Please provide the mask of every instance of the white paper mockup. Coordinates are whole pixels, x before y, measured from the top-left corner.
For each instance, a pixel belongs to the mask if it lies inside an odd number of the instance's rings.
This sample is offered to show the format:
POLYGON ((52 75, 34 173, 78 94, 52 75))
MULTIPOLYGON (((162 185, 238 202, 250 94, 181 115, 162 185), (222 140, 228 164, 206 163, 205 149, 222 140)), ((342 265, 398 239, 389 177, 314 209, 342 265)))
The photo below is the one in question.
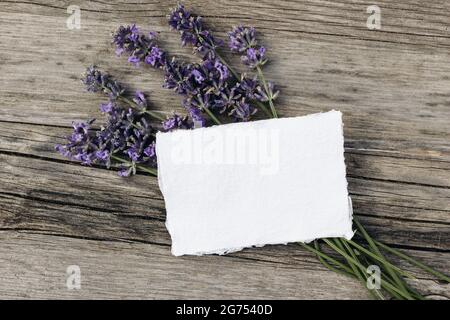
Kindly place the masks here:
POLYGON ((340 111, 325 112, 301 117, 276 119, 230 124, 190 130, 181 130, 157 134, 156 150, 158 162, 158 180, 165 202, 167 214, 166 226, 172 238, 172 253, 176 256, 184 255, 221 254, 240 250, 246 247, 295 242, 308 242, 318 238, 343 237, 349 239, 353 236, 351 207, 349 203, 344 156, 344 145, 342 115, 340 111))

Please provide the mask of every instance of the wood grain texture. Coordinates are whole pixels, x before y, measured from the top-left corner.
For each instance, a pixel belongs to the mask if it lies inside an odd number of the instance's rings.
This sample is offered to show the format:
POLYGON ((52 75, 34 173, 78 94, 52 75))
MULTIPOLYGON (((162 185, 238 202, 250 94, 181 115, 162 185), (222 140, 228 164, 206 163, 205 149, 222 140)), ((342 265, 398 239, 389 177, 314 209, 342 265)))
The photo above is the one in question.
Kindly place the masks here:
MULTIPOLYGON (((86 168, 60 157, 52 148, 70 131, 71 120, 101 117, 97 109, 102 97, 85 93, 78 79, 87 65, 94 63, 115 75, 131 89, 139 88, 148 93, 155 109, 167 111, 181 110, 179 97, 161 88, 162 74, 147 68, 136 69, 114 55, 110 34, 121 24, 135 22, 146 30, 158 30, 164 48, 176 55, 195 61, 190 48, 180 48, 178 36, 168 30, 164 17, 177 1, 77 1, 0 1, 0 160, 0 298, 367 298, 366 292, 358 284, 325 270, 314 257, 293 245, 249 249, 224 257, 170 257, 170 239, 164 226, 165 216, 164 203, 155 178, 141 174, 127 181, 102 168, 86 168), (65 268, 70 264, 80 264, 86 279, 82 291, 68 291, 65 286, 65 268), (71 3, 81 6, 81 30, 66 29, 67 8, 71 3)), ((266 67, 268 77, 279 85, 282 93, 277 105, 281 116, 296 116, 336 108, 344 113, 345 153, 350 191, 356 213, 375 238, 404 249, 412 255, 445 272, 450 273, 450 39, 448 31, 450 2, 438 0, 425 3, 417 0, 377 1, 382 11, 382 30, 372 32, 366 28, 366 1, 334 1, 230 1, 186 1, 186 5, 205 17, 209 25, 219 37, 239 22, 255 25, 272 61, 266 67)), ((420 278, 413 285, 431 297, 450 298, 450 288, 433 280, 421 271, 394 259, 420 278)), ((237 66, 237 58, 224 54, 237 66)))

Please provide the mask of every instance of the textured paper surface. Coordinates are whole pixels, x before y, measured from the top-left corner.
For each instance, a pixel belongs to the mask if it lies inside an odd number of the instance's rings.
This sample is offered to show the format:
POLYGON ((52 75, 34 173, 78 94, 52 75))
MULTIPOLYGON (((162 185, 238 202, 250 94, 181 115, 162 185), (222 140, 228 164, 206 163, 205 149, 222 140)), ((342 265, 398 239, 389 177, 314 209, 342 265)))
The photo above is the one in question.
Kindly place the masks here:
POLYGON ((172 238, 172 253, 177 256, 186 254, 197 255, 213 253, 223 254, 247 247, 286 243, 299 241, 308 242, 317 238, 342 237, 349 239, 353 236, 351 210, 349 205, 344 157, 342 116, 340 111, 333 111, 301 117, 276 119, 231 124, 191 130, 178 130, 173 132, 157 134, 158 181, 165 200, 167 215, 166 226, 172 238))

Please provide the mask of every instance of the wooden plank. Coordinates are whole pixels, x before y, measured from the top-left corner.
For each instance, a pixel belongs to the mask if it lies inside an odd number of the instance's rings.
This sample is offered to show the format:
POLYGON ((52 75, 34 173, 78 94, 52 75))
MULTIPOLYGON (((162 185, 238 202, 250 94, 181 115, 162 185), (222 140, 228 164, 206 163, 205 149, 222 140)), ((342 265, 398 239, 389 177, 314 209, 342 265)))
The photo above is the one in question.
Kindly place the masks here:
MULTIPOLYGON (((100 298, 119 299, 257 299, 368 299, 367 291, 356 281, 323 269, 318 265, 307 262, 303 259, 289 265, 284 265, 277 262, 244 259, 232 256, 174 257, 169 254, 168 248, 150 244, 98 241, 34 234, 0 231, 0 273, 2 277, 0 284, 0 298, 52 299, 96 299, 100 298), (69 265, 78 265, 81 270, 81 290, 68 290, 66 286, 66 270, 69 265)), ((422 293, 433 298, 450 298, 450 287, 433 281, 420 279, 410 282, 415 287, 419 287, 422 293)))
MULTIPOLYGON (((443 10, 434 16, 436 10, 402 3, 395 6, 387 4, 389 13, 406 24, 403 32, 395 32, 401 25, 391 26, 392 18, 386 17, 386 32, 372 32, 363 27, 365 19, 356 19, 355 12, 361 12, 361 18, 365 18, 363 3, 346 3, 316 2, 310 4, 301 2, 284 2, 276 6, 266 2, 244 14, 260 18, 251 21, 263 31, 263 40, 272 51, 272 62, 266 69, 271 78, 280 85, 283 94, 279 102, 280 113, 284 116, 299 115, 338 107, 346 114, 346 135, 354 148, 382 150, 407 156, 449 158, 448 120, 449 54, 447 48, 430 48, 430 42, 447 44, 449 40, 442 35, 444 23, 443 10), (367 41, 362 37, 342 37, 342 33, 356 31, 379 41, 367 41), (410 34, 418 42, 428 39, 424 44, 400 42, 410 34), (289 25, 284 32, 272 29, 283 21, 289 25), (288 18, 291 14, 298 16, 309 15, 309 19, 300 24, 299 19, 288 18), (274 22, 273 17, 282 13, 286 18, 274 22), (332 21, 333 17, 342 21, 337 25, 332 21), (406 7, 415 9, 410 14, 406 7)), ((65 29, 66 14, 63 10, 63 2, 55 1, 55 8, 47 4, 7 5, 3 10, 1 23, 6 31, 16 18, 24 22, 11 33, 5 32, 2 48, 2 75, 0 88, 3 97, 0 118, 6 120, 49 124, 68 125, 72 119, 85 118, 89 115, 95 115, 100 98, 81 94, 82 88, 76 80, 86 65, 96 62, 115 73, 122 75, 125 82, 150 91, 155 108, 167 110, 179 108, 179 98, 161 89, 161 74, 152 70, 139 70, 127 65, 124 60, 115 58, 110 43, 110 33, 119 23, 136 21, 146 27, 163 31, 164 46, 176 54, 187 55, 190 49, 178 49, 178 36, 168 32, 163 16, 166 7, 146 3, 142 5, 111 4, 111 11, 86 12, 83 28, 79 32, 65 29), (46 48, 52 48, 51 58, 42 56, 46 48), (141 9, 155 17, 150 19, 147 13, 140 17, 136 13, 141 9), (27 113, 21 112, 23 99, 27 100, 27 113), (22 13, 34 9, 37 14, 22 13), (30 31, 30 25, 40 25, 30 31)), ((243 17, 237 14, 240 3, 229 2, 218 5, 226 7, 223 17, 210 17, 211 22, 220 33, 243 17)), ((208 13, 211 5, 193 2, 199 13, 208 13)), ((90 4, 85 6, 95 11, 105 4, 90 4)), ((449 5, 442 1, 443 8, 449 5)))
MULTIPOLYGON (((372 179, 376 179, 395 183, 395 182, 415 184, 421 186, 425 185, 438 188, 450 188, 450 161, 445 161, 445 158, 438 159, 434 158, 423 158, 403 157, 393 154, 354 148, 351 142, 346 141, 345 155, 349 177, 372 179)), ((59 127, 44 125, 35 125, 24 123, 4 122, 0 121, 0 151, 13 152, 51 159, 57 159, 64 160, 54 150, 55 143, 64 143, 64 137, 70 134, 72 128, 66 127, 59 127)), ((104 117, 100 116, 97 121, 99 125, 104 121, 104 117)))
POLYGON ((182 298, 189 299, 266 299, 270 298, 289 299, 301 298, 328 299, 332 298, 351 299, 367 298, 367 294, 357 281, 350 281, 343 276, 325 271, 312 272, 306 268, 302 269, 270 263, 227 257, 214 256, 177 258, 170 255, 167 247, 135 243, 104 242, 8 232, 0 232, 0 273, 2 277, 0 284, 0 298, 59 298, 88 299, 92 298, 129 299, 135 298, 160 299, 182 298), (66 268, 70 265, 78 265, 81 270, 81 290, 68 290, 66 286, 66 268))
MULTIPOLYGON (((3 213, 0 217, 0 224, 3 228, 18 229, 34 229, 75 236, 108 239, 124 239, 169 244, 169 239, 163 223, 165 219, 163 201, 158 189, 156 179, 150 176, 142 175, 126 180, 111 172, 97 169, 31 158, 24 159, 13 155, 0 155, 4 167, 0 174, 0 196, 2 200, 0 207, 3 213)), ((404 214, 397 216, 391 208, 392 216, 384 217, 385 211, 379 212, 371 211, 362 218, 369 230, 379 239, 390 243, 427 248, 449 250, 449 224, 436 222, 431 217, 427 220, 407 219, 404 214)), ((395 185, 396 200, 401 197, 401 192, 407 193, 412 190, 395 185)), ((370 198, 360 208, 368 208, 378 205, 370 198)), ((392 200, 383 195, 380 201, 386 201, 386 207, 392 200)), ((404 200, 414 203, 409 199, 413 197, 406 195, 404 200)), ((438 215, 443 212, 426 211, 438 215)), ((423 192, 417 193, 416 197, 423 196, 423 192)), ((445 191, 449 194, 450 189, 438 189, 445 191)), ((379 189, 374 181, 374 190, 379 189)), ((381 195, 388 192, 379 191, 381 195)))
MULTIPOLYGON (((449 195, 450 168, 448 162, 429 160, 423 160, 355 153, 353 149, 347 148, 346 157, 349 180, 349 187, 354 203, 355 213, 366 216, 393 219, 399 219, 413 223, 402 222, 411 229, 415 222, 428 227, 429 222, 442 223, 444 228, 448 227, 449 195)), ((51 160, 66 160, 54 152, 54 143, 63 142, 62 136, 67 135, 70 129, 44 126, 0 122, 0 152, 5 152, 11 154, 31 155, 51 160)), ((439 233, 429 241, 438 243, 439 233)), ((441 239, 440 248, 449 246, 441 239)), ((157 189, 156 185, 152 182, 151 187, 157 189)), ((388 220, 389 225, 396 222, 388 220)), ((117 185, 117 181, 110 184, 117 185)), ((382 232, 379 227, 377 232, 382 232)))
MULTIPOLYGON (((175 2, 158 3, 115 1, 77 1, 82 10, 82 30, 72 31, 65 27, 67 1, 36 1, 30 2, 2 2, 0 9, 0 96, 0 199, 0 274, 7 274, 0 284, 0 297, 167 298, 179 297, 258 298, 366 298, 366 293, 358 285, 325 270, 315 258, 294 245, 250 249, 224 257, 189 257, 177 259, 169 255, 170 240, 164 226, 164 204, 154 178, 142 174, 126 181, 105 170, 81 167, 56 155, 52 147, 66 133, 72 120, 100 116, 97 109, 102 97, 85 93, 78 79, 85 66, 95 63, 109 70, 132 88, 142 88, 149 92, 154 108, 167 111, 180 110, 180 98, 161 88, 162 74, 148 68, 136 69, 114 56, 110 34, 119 24, 136 22, 143 27, 161 32, 162 46, 172 53, 193 60, 189 48, 180 48, 178 36, 169 31, 164 17, 175 2), (65 265, 78 257, 88 270, 87 290, 77 293, 64 288, 65 265), (118 285, 112 286, 105 274, 112 274, 118 285), (257 270, 257 276, 250 275, 248 270, 257 270), (154 286, 146 286, 151 278, 154 286)), ((266 73, 283 90, 278 105, 281 116, 294 116, 336 108, 344 112, 349 188, 354 202, 355 212, 375 237, 393 245, 405 247, 410 254, 445 272, 449 272, 450 225, 448 219, 450 191, 450 93, 450 60, 447 22, 450 15, 450 2, 438 0, 425 4, 417 0, 377 1, 382 10, 382 31, 370 31, 365 27, 367 2, 361 1, 257 1, 226 1, 219 2, 187 1, 186 5, 204 16, 216 34, 222 35, 233 25, 242 22, 256 26, 272 60, 266 73)), ((395 263, 410 270, 420 278, 415 285, 434 297, 449 297, 449 287, 430 280, 430 276, 395 259, 395 263)), ((237 65, 238 59, 225 54, 237 65)))

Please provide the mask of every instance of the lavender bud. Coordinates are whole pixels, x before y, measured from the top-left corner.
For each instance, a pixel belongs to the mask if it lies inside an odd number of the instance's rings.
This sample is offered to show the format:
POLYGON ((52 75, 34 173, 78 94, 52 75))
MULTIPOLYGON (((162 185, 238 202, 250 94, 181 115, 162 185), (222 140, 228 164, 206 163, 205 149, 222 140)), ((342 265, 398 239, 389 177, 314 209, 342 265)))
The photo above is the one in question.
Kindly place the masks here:
POLYGON ((170 131, 178 129, 192 129, 193 125, 189 122, 187 117, 182 117, 174 113, 172 117, 167 118, 163 123, 163 127, 164 131, 170 131))
POLYGON ((267 59, 265 59, 265 54, 266 50, 263 46, 258 49, 252 48, 247 49, 246 53, 245 55, 241 57, 242 62, 250 68, 253 69, 257 67, 257 66, 261 66, 265 64, 267 61, 267 59))
POLYGON ((228 32, 229 42, 229 47, 231 51, 236 52, 243 52, 250 48, 256 47, 257 43, 256 38, 256 30, 252 27, 245 27, 241 25, 240 26, 234 27, 232 31, 228 32))
POLYGON ((256 109, 246 102, 244 98, 242 100, 235 104, 234 108, 233 109, 230 113, 236 120, 241 121, 249 121, 252 115, 254 115, 257 111, 257 109, 256 109))
POLYGON ((130 26, 120 26, 113 37, 113 42, 116 47, 116 54, 121 56, 124 52, 129 55, 128 61, 137 66, 142 62, 150 65, 156 68, 162 68, 166 62, 165 52, 158 48, 155 42, 156 35, 153 31, 147 36, 140 34, 135 24, 130 26))
POLYGON ((202 18, 193 15, 185 9, 183 5, 179 4, 176 8, 174 8, 168 17, 168 23, 171 28, 180 32, 182 45, 190 44, 193 45, 195 51, 201 54, 205 58, 212 58, 216 56, 215 52, 217 48, 223 45, 222 41, 213 37, 210 31, 206 30, 203 24, 202 18))
POLYGON ((268 89, 267 93, 261 86, 259 86, 256 88, 255 97, 258 101, 265 102, 270 100, 274 100, 278 97, 279 93, 279 92, 277 89, 275 92, 274 88, 274 84, 272 82, 268 82, 268 89))
POLYGON ((191 106, 189 107, 187 107, 188 112, 194 123, 194 127, 205 127, 206 125, 206 120, 202 113, 201 114, 201 110, 195 107, 191 106))
POLYGON ((96 66, 91 66, 87 68, 87 69, 82 80, 83 83, 86 87, 87 91, 94 92, 103 92, 109 95, 110 99, 115 100, 124 93, 124 89, 120 85, 119 83, 115 81, 106 73, 101 72, 96 66))

